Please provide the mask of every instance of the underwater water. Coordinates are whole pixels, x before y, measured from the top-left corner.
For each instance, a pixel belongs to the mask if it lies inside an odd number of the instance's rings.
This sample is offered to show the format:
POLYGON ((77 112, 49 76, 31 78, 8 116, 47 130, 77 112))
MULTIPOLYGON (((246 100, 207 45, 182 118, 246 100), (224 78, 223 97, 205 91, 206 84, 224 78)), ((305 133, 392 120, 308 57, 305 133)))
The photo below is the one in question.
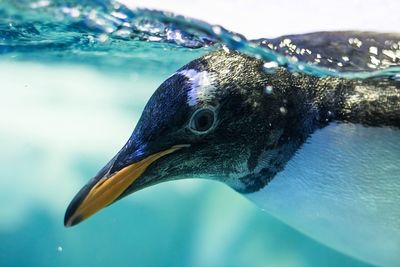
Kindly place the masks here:
POLYGON ((145 10, 132 11, 115 2, 98 1, 2 1, 0 8, 0 88, 2 99, 0 111, 0 266, 237 266, 369 266, 368 264, 339 253, 309 238, 264 212, 223 184, 204 180, 186 180, 164 183, 141 191, 108 208, 76 227, 64 229, 63 220, 65 209, 74 195, 121 147, 130 135, 148 99, 161 82, 186 63, 223 45, 286 66, 291 69, 323 76, 328 75, 363 77, 385 75, 396 78, 399 69, 390 68, 375 72, 342 73, 292 60, 267 49, 248 42, 242 37, 206 23, 164 13, 145 10))

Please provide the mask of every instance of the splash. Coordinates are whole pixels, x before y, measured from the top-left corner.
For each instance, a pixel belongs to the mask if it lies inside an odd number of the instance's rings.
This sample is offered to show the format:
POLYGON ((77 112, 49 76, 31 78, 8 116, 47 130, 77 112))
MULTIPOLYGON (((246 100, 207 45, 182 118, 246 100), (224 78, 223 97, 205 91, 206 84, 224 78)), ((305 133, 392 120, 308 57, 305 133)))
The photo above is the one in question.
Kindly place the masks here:
MULTIPOLYGON (((143 9, 130 9, 116 1, 88 0, 81 1, 73 0, 64 1, 58 0, 20 0, 16 1, 6 0, 0 9, 0 54, 21 53, 29 53, 43 51, 51 54, 57 51, 70 51, 79 58, 82 54, 89 56, 95 53, 107 53, 112 52, 121 57, 132 57, 131 51, 138 48, 138 43, 151 43, 155 47, 167 50, 182 49, 199 49, 202 53, 221 48, 238 51, 265 61, 265 71, 273 71, 278 67, 283 67, 293 72, 297 72, 321 77, 330 76, 352 79, 362 79, 382 77, 391 79, 400 80, 400 67, 396 64, 379 68, 373 66, 367 70, 362 69, 351 71, 344 71, 340 69, 342 62, 337 62, 338 68, 319 66, 317 57, 313 63, 305 57, 303 61, 289 53, 280 53, 273 41, 265 39, 259 40, 248 40, 242 35, 230 31, 220 26, 209 24, 203 21, 174 14, 167 12, 143 9)), ((300 54, 310 50, 293 47, 300 54)), ((287 38, 282 41, 284 46, 290 44, 291 39, 287 38)), ((360 45, 360 41, 356 38, 350 38, 355 45, 360 45)), ((375 46, 371 46, 373 55, 375 46)))

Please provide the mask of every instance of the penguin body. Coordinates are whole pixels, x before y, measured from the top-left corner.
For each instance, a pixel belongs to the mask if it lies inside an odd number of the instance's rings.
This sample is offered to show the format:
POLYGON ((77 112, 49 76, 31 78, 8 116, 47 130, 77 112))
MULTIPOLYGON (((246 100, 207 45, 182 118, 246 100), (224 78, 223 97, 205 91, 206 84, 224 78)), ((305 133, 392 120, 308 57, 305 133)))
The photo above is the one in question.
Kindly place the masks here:
MULTIPOLYGON (((182 67, 159 87, 150 99, 131 137, 121 150, 77 195, 68 207, 65 218, 65 226, 72 226, 87 218, 102 208, 140 189, 165 181, 195 177, 211 179, 223 182, 295 228, 336 249, 374 264, 395 265, 400 263, 400 168, 400 81, 391 77, 349 80, 336 77, 318 77, 300 73, 293 73, 282 67, 265 72, 265 62, 233 51, 219 50, 197 59, 182 67)), ((292 57, 294 52, 302 60, 328 67, 333 63, 338 70, 368 70, 400 65, 398 58, 400 36, 395 34, 356 33, 342 32, 299 36, 270 40, 260 40, 261 43, 292 57)))
POLYGON ((333 124, 316 131, 296 153, 281 172, 262 190, 244 195, 269 213, 303 233, 322 243, 343 253, 376 265, 391 266, 398 266, 400 258, 400 131, 388 128, 366 127, 356 124, 345 124, 333 124))

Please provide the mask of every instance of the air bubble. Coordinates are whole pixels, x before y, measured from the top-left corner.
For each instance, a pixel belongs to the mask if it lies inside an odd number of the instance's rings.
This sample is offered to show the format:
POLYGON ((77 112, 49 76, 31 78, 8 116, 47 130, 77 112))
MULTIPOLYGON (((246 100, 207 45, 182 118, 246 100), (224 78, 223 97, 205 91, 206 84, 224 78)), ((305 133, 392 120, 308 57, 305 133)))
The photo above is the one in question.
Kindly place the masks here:
MULTIPOLYGON (((162 41, 162 38, 157 36, 149 36, 148 39, 149 41, 154 42, 162 41)), ((167 50, 166 48, 165 50, 167 50)))
POLYGON ((271 62, 266 62, 263 64, 263 68, 264 72, 272 74, 275 73, 276 70, 278 66, 279 66, 277 62, 273 61, 269 61, 271 62))
POLYGON ((242 40, 242 38, 240 36, 236 35, 235 35, 232 37, 234 41, 239 42, 243 41, 242 40))
POLYGON ((109 37, 108 36, 107 34, 100 34, 97 39, 99 39, 97 40, 103 43, 107 41, 109 37))
POLYGON ((70 16, 74 18, 77 18, 81 15, 79 9, 75 8, 71 8, 70 11, 70 16))
POLYGON ((50 5, 50 1, 48 0, 43 0, 35 2, 34 2, 30 4, 31 8, 35 9, 36 8, 46 7, 50 5))
POLYGON ((284 65, 286 62, 285 58, 281 56, 278 56, 277 59, 278 64, 284 65))
POLYGON ((129 38, 131 34, 131 30, 127 28, 123 28, 121 29, 120 29, 114 32, 113 35, 121 38, 129 38))
POLYGON ((228 47, 224 45, 223 44, 222 48, 226 53, 230 53, 230 51, 228 47))
POLYGON ((273 93, 273 87, 270 85, 269 85, 265 87, 265 93, 269 95, 273 93))
POLYGON ((129 17, 125 14, 120 12, 113 11, 112 13, 111 11, 111 15, 117 18, 122 19, 123 19, 123 20, 128 18, 129 17))
POLYGON ((220 26, 214 26, 213 25, 212 30, 216 35, 220 35, 222 32, 222 30, 220 26))

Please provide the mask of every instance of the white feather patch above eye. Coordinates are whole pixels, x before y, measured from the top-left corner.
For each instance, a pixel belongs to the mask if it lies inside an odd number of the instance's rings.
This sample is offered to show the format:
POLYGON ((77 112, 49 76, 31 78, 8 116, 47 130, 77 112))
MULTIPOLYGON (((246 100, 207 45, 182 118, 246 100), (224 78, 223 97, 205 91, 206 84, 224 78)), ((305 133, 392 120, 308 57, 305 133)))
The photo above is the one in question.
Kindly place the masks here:
POLYGON ((213 84, 213 78, 207 71, 203 71, 199 72, 199 71, 192 69, 187 70, 183 70, 178 73, 188 78, 191 84, 191 88, 188 94, 188 105, 193 106, 201 102, 206 102, 209 100, 211 100, 215 93, 217 88, 213 84))

